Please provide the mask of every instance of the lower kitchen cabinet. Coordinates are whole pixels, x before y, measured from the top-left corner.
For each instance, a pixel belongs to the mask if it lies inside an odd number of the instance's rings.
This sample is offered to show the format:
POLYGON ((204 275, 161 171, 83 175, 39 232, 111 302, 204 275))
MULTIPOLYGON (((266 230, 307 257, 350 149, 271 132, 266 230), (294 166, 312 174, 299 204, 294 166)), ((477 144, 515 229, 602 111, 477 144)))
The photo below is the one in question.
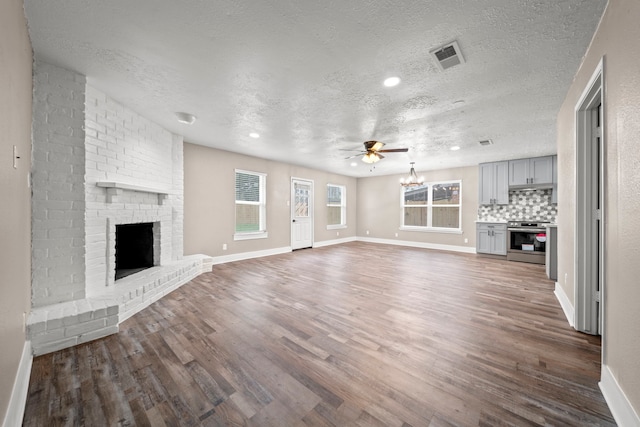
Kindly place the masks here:
POLYGON ((477 236, 476 241, 477 243, 476 252, 497 255, 507 255, 507 225, 504 223, 488 223, 477 223, 477 236))

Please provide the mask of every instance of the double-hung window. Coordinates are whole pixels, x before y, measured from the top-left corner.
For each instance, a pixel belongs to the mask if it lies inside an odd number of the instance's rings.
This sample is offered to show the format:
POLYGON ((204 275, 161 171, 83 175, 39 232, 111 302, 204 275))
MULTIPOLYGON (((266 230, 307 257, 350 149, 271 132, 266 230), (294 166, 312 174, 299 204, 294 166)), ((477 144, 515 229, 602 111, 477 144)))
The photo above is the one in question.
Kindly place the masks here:
POLYGON ((402 187, 402 229, 420 231, 461 232, 461 191, 462 185, 460 180, 451 180, 453 181, 424 183, 420 185, 402 187))
POLYGON ((240 170, 235 170, 235 231, 234 240, 240 240, 262 238, 267 238, 266 223, 266 174, 240 170))
POLYGON ((327 229, 346 228, 346 186, 327 184, 327 229))

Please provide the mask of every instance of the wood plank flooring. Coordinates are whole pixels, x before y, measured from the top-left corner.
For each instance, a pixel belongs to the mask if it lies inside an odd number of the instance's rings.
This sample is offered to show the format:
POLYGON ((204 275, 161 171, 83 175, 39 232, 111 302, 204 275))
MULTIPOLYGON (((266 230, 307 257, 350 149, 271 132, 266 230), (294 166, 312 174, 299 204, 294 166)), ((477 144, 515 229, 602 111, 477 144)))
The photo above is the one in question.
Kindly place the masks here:
POLYGON ((546 279, 544 266, 511 262, 458 253, 356 242, 217 266, 121 324, 119 334, 34 359, 24 426, 396 426, 615 426, 597 385, 600 373, 600 338, 576 332, 569 326, 553 293, 554 283, 546 279))

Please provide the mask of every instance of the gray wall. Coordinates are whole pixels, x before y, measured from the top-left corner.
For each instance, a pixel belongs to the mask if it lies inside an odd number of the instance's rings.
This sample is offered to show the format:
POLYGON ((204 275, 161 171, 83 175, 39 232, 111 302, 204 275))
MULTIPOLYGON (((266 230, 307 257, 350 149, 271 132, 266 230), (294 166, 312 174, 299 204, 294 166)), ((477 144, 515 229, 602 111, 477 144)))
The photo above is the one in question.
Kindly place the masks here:
POLYGON ((4 420, 25 341, 23 329, 23 313, 28 313, 30 304, 30 220, 30 191, 28 183, 31 161, 32 54, 23 7, 22 0, 2 0, 0 4, 0 201, 0 312, 0 340, 2 347, 0 354, 0 420, 4 420), (17 169, 13 168, 13 145, 17 145, 20 158, 17 169))
POLYGON ((314 181, 315 196, 314 225, 314 241, 318 242, 355 237, 357 179, 297 166, 185 143, 184 148, 184 229, 185 255, 201 253, 211 256, 225 256, 248 252, 273 250, 290 246, 290 186, 291 177, 306 179, 314 181), (235 168, 267 174, 267 223, 268 239, 233 241, 235 225, 235 168), (326 197, 326 184, 346 185, 347 195, 347 229, 327 230, 326 197), (222 244, 227 244, 227 251, 222 250, 222 244))
POLYGON ((424 172, 417 171, 417 175, 423 177, 426 182, 453 180, 462 180, 462 226, 463 234, 459 234, 432 232, 407 231, 399 230, 401 216, 400 203, 401 191, 400 180, 407 174, 364 178, 358 179, 358 198, 357 236, 362 237, 397 240, 436 245, 464 246, 475 249, 475 222, 478 212, 478 166, 469 167, 428 171, 424 172), (464 238, 468 238, 468 243, 464 243, 464 238), (394 237, 397 232, 399 237, 394 237))
POLYGON ((576 214, 575 149, 575 108, 583 91, 602 57, 604 56, 604 77, 605 199, 605 269, 606 267, 603 348, 604 363, 610 370, 637 413, 640 413, 640 311, 640 288, 638 281, 640 274, 640 198, 637 193, 640 186, 640 150, 637 142, 640 131, 640 42, 640 2, 636 0, 610 0, 602 21, 569 90, 558 116, 559 205, 558 210, 558 275, 559 283, 570 300, 574 303, 574 231, 576 214))

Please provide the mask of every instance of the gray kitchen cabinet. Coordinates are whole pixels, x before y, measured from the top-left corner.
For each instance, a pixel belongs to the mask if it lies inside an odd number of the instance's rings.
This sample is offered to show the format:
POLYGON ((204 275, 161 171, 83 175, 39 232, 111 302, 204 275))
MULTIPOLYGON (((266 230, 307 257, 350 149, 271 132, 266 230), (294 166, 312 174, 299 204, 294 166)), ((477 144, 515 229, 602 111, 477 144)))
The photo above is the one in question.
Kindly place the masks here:
POLYGON ((515 187, 539 186, 546 185, 551 186, 553 181, 553 156, 540 157, 514 160, 509 160, 509 187, 515 187))
POLYGON ((477 243, 476 252, 497 255, 507 255, 507 227, 505 223, 477 223, 477 236, 476 241, 477 243))
POLYGON ((505 205, 509 203, 509 195, 508 180, 509 166, 507 161, 498 162, 484 163, 479 165, 479 205, 493 205, 491 204, 505 205))

